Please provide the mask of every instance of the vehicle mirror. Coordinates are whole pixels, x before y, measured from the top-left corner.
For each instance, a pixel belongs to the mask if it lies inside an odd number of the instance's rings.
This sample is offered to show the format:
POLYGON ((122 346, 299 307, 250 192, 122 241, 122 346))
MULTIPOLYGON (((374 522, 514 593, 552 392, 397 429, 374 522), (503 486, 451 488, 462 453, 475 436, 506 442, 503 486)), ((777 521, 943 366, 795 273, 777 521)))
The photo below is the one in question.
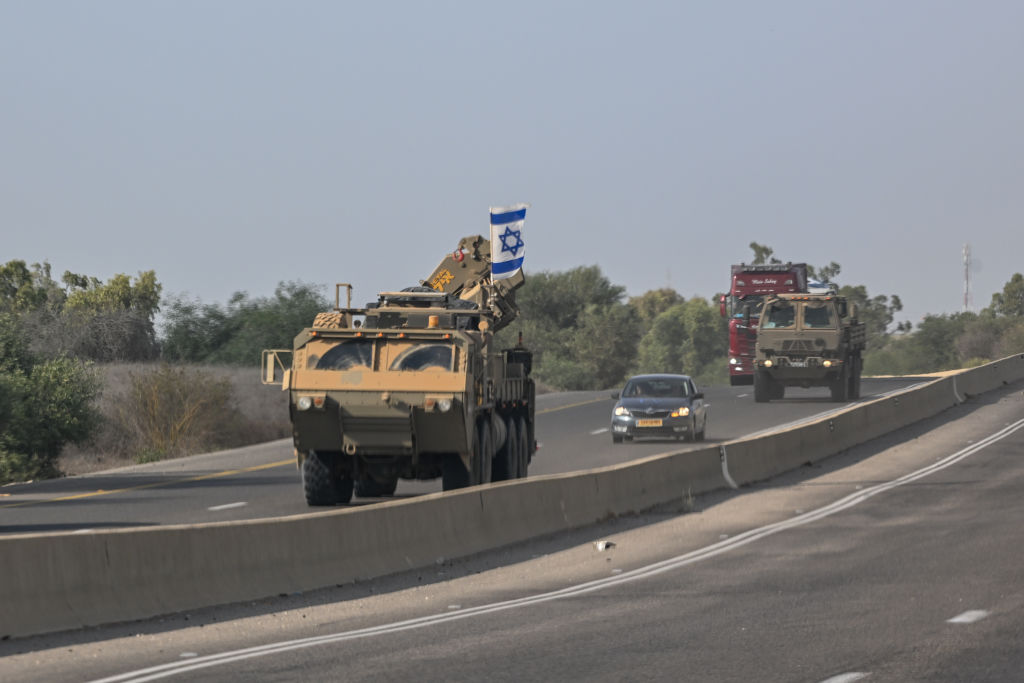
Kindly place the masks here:
POLYGON ((693 395, 694 400, 695 399, 703 399, 704 397, 704 393, 702 392, 698 392, 693 395))
POLYGON ((725 317, 727 316, 726 303, 726 295, 720 295, 720 312, 721 316, 725 317))
POLYGON ((849 306, 849 311, 850 317, 856 319, 858 316, 858 311, 857 304, 851 303, 849 306))
POLYGON ((749 326, 751 321, 751 317, 752 313, 750 304, 744 304, 743 309, 743 318, 745 326, 749 326))

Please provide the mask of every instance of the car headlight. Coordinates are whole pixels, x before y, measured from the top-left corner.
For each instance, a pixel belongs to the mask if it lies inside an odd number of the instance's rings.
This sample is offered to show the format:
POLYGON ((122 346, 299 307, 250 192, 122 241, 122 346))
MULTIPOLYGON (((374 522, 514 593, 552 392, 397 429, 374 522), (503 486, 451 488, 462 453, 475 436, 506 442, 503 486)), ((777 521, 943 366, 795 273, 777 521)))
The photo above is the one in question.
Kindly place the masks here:
POLYGON ((823 362, 823 366, 826 368, 830 368, 832 365, 832 361, 830 360, 826 360, 823 362))
POLYGON ((308 410, 312 407, 313 403, 312 397, 308 396, 300 396, 297 401, 297 406, 298 410, 303 411, 308 410))
POLYGON ((769 368, 773 366, 773 361, 769 359, 765 360, 763 364, 764 366, 769 368))
POLYGON ((690 415, 690 407, 682 407, 671 413, 671 417, 684 417, 690 415))
POLYGON ((437 408, 442 412, 448 412, 452 407, 452 399, 446 398, 442 398, 437 401, 437 408))
POLYGON ((739 363, 739 360, 736 358, 735 357, 731 357, 729 361, 730 364, 735 365, 739 363))
POLYGON ((619 416, 626 416, 631 415, 629 411, 626 407, 622 406, 616 406, 614 410, 614 415, 619 416))

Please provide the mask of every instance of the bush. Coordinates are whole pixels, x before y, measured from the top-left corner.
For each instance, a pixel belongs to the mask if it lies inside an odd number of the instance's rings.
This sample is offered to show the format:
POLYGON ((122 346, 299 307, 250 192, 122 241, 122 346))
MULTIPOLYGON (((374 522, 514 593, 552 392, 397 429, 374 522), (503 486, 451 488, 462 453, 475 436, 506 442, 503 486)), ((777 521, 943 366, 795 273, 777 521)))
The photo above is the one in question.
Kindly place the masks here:
POLYGON ((131 375, 126 398, 118 407, 113 416, 115 430, 123 435, 122 442, 134 458, 148 461, 217 449, 233 443, 238 433, 243 429, 241 416, 232 403, 230 383, 205 371, 164 364, 152 371, 131 375))
POLYGON ((60 460, 62 471, 77 474, 119 466, 265 442, 289 436, 288 395, 275 386, 262 386, 256 368, 127 363, 113 363, 97 367, 102 374, 104 390, 96 407, 103 417, 101 426, 89 443, 66 449, 60 460), (181 406, 203 405, 202 412, 190 421, 181 406), (165 409, 175 414, 160 415, 165 409))
POLYGON ((93 405, 100 388, 91 365, 64 357, 42 362, 27 352, 27 347, 16 318, 6 315, 0 317, 0 483, 59 475, 57 461, 66 443, 82 443, 90 437, 99 423, 99 417, 93 405))

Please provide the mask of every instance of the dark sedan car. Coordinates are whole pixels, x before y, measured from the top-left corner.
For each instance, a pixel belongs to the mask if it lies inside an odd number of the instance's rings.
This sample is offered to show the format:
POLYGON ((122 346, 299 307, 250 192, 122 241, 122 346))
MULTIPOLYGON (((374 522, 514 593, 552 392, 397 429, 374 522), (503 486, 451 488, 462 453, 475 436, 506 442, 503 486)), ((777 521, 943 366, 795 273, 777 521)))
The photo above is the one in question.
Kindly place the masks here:
POLYGON ((612 442, 617 443, 637 437, 682 438, 693 441, 704 440, 708 416, 703 392, 698 391, 690 376, 674 374, 647 374, 632 377, 626 383, 621 393, 613 393, 612 398, 617 399, 611 418, 612 442))

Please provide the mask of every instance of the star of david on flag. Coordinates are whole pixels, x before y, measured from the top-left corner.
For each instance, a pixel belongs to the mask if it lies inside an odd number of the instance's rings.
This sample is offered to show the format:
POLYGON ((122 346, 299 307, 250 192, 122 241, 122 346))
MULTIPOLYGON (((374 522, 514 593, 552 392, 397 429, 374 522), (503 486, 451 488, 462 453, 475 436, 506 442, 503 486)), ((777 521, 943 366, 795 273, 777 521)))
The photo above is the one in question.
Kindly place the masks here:
POLYGON ((521 269, 525 255, 525 246, 522 234, 526 211, 530 204, 518 204, 508 207, 491 207, 490 212, 490 232, 492 281, 512 277, 521 269))

